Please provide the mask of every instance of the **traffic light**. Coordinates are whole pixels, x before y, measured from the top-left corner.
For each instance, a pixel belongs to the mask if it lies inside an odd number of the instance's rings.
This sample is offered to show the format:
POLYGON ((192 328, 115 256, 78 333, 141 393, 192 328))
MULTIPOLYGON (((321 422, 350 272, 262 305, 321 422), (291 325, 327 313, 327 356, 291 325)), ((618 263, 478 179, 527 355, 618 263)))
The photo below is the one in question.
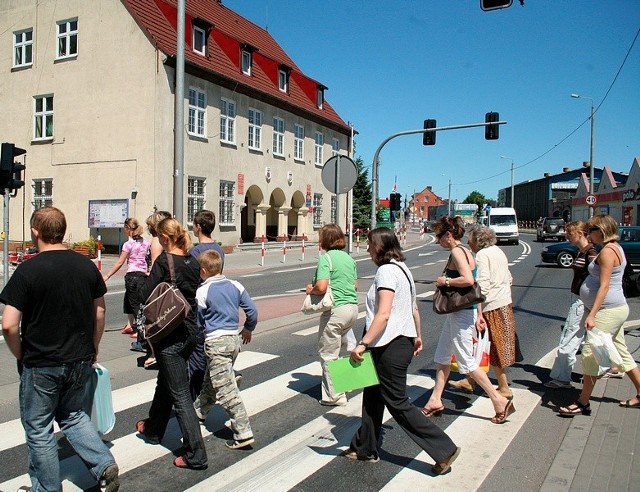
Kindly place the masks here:
MULTIPOLYGON (((499 139, 499 125, 495 124, 485 126, 485 140, 495 140, 499 139)), ((495 112, 488 112, 485 116, 485 123, 495 123, 499 121, 499 113, 495 112)))
POLYGON ((391 193, 389 198, 390 204, 390 210, 393 211, 398 211, 401 209, 401 205, 400 201, 401 195, 398 193, 391 193))
MULTIPOLYGON (((423 145, 435 145, 436 141, 436 132, 434 131, 423 132, 423 145)), ((426 130, 436 128, 436 119, 428 119, 424 121, 424 129, 426 130)))
POLYGON ((18 148, 12 143, 2 143, 0 161, 0 194, 5 194, 5 189, 16 190, 24 186, 24 182, 22 179, 22 171, 26 168, 22 163, 15 162, 15 158, 26 153, 25 149, 18 148))
POLYGON ((480 0, 481 10, 487 11, 504 8, 510 7, 512 4, 512 0, 480 0))

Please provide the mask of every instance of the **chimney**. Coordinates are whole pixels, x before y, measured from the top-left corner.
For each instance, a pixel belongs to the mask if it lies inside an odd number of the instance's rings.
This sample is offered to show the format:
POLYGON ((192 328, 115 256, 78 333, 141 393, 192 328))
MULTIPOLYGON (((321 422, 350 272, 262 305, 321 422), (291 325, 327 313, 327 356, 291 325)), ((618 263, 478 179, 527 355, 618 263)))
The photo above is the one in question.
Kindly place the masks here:
POLYGON ((587 168, 590 167, 590 162, 588 161, 584 161, 583 163, 583 167, 587 168))
POLYGON ((563 169, 563 173, 569 172, 570 170, 570 168, 568 167, 564 167, 563 169))
POLYGON ((545 174, 544 172, 544 176, 545 178, 550 176, 550 173, 546 172, 545 174))
POLYGON ((425 188, 429 191, 432 191, 432 186, 428 186, 425 188))

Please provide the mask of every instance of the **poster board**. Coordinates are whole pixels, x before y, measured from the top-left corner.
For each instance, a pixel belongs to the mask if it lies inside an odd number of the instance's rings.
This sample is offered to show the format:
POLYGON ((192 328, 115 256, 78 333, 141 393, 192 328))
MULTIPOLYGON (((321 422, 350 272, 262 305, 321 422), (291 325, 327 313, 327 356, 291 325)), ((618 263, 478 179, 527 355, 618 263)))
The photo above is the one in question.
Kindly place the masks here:
POLYGON ((124 222, 128 217, 128 213, 129 199, 109 199, 105 200, 89 200, 88 209, 88 228, 123 228, 124 222))

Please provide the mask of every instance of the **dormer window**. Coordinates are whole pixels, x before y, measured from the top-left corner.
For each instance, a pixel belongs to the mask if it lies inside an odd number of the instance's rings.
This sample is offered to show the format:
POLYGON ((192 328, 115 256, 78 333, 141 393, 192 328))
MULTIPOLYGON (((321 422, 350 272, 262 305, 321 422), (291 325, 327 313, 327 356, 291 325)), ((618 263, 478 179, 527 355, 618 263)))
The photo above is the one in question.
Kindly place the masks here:
POLYGON ((252 52, 246 49, 242 49, 241 56, 241 65, 242 73, 246 75, 251 75, 252 60, 252 52))
POLYGON ((200 27, 193 26, 193 40, 192 44, 193 48, 193 51, 201 55, 206 56, 206 31, 200 27))
POLYGON ((278 86, 279 90, 283 92, 288 93, 289 83, 289 70, 285 68, 280 68, 278 74, 278 86))
POLYGON ((316 104, 318 109, 322 109, 323 108, 324 98, 324 89, 322 86, 318 86, 317 90, 316 99, 316 104))

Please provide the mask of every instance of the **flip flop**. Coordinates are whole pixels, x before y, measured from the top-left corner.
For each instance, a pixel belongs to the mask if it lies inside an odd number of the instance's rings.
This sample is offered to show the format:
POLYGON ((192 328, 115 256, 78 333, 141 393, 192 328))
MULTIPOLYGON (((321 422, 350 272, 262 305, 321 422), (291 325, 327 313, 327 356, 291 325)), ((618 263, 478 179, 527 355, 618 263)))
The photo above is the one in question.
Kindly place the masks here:
POLYGON ((636 395, 634 398, 636 398, 638 402, 634 403, 630 403, 633 398, 627 400, 619 402, 619 406, 621 407, 628 408, 640 408, 640 395, 636 395))

